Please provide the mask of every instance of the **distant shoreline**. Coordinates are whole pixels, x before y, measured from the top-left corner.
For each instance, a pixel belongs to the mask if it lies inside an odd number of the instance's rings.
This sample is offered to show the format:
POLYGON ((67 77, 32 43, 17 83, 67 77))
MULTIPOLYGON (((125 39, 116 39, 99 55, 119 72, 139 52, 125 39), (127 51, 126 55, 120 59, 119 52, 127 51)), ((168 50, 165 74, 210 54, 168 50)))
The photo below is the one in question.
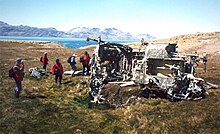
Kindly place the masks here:
POLYGON ((51 41, 47 41, 33 40, 5 40, 7 39, 3 40, 5 39, 0 39, 0 41, 14 42, 19 42, 17 43, 23 42, 32 43, 36 42, 41 43, 51 43, 51 41))
MULTIPOLYGON (((32 42, 41 42, 42 44, 45 43, 55 42, 58 43, 63 46, 67 48, 74 49, 81 49, 85 47, 87 48, 89 46, 93 46, 97 44, 97 42, 91 41, 86 41, 86 39, 80 38, 62 38, 46 37, 29 37, 13 36, 0 36, 0 41, 3 40, 16 41, 20 41, 25 42, 23 41, 32 42)), ((124 44, 134 42, 130 40, 104 40, 107 41, 117 43, 124 44)))
MULTIPOLYGON (((29 43, 39 45, 45 45, 52 44, 49 46, 55 45, 54 48, 57 48, 59 46, 63 48, 71 49, 73 48, 69 48, 65 46, 64 45, 57 42, 45 41, 30 40, 0 40, 0 42, 8 42, 21 43, 19 44, 24 43, 29 43)), ((77 48, 80 50, 86 49, 90 49, 94 47, 96 47, 97 43, 96 45, 92 45, 84 46, 77 48)))
MULTIPOLYGON (((28 43, 38 45, 43 45, 49 48, 68 48, 66 47, 61 44, 57 42, 44 41, 30 40, 0 40, 0 42, 6 42, 17 43, 21 44, 24 43, 28 43)), ((70 49, 69 47, 68 49, 70 49)))

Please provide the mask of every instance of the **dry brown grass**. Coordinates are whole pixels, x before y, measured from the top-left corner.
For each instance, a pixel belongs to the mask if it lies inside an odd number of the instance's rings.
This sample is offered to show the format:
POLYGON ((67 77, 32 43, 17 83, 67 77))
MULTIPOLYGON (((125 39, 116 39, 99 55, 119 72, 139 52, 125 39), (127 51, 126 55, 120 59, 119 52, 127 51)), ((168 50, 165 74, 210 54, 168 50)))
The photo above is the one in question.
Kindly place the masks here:
MULTIPOLYGON (((47 50, 49 59, 48 72, 49 72, 56 58, 60 58, 66 71, 69 67, 66 61, 69 55, 73 53, 80 55, 85 50, 75 50, 59 47, 55 44, 49 44, 49 46, 56 45, 56 49, 44 44, 36 43, 0 41, 0 56, 1 57, 0 68, 0 133, 220 133, 220 110, 219 106, 220 100, 220 94, 219 90, 215 90, 209 91, 209 96, 202 100, 196 101, 191 101, 169 102, 168 100, 158 99, 152 100, 146 99, 140 102, 136 102, 129 106, 112 109, 104 105, 95 106, 91 109, 88 108, 89 98, 87 94, 89 83, 89 77, 85 77, 87 84, 84 86, 79 83, 82 78, 81 76, 72 77, 68 76, 64 76, 63 84, 60 86, 54 85, 53 75, 45 76, 40 81, 30 77, 26 71, 25 77, 23 83, 23 91, 19 99, 14 98, 14 90, 15 84, 13 80, 7 76, 7 69, 13 65, 16 57, 22 57, 25 61, 25 69, 35 66, 41 67, 39 59, 43 52, 47 50)), ((209 81, 219 85, 220 77, 220 69, 219 53, 209 53, 208 71, 205 75, 200 69, 199 75, 209 81)), ((203 46, 198 48, 201 52, 205 48, 214 47, 208 42, 199 45, 203 46)), ((205 38, 214 41, 220 39, 212 35, 205 38)), ((186 46, 186 51, 189 52, 193 50, 193 47, 186 46)), ((218 40, 214 46, 220 46, 218 40)), ((183 39, 186 41, 191 39, 188 37, 183 39)), ((89 49, 90 55, 93 51, 89 49)), ((79 61, 77 66, 80 68, 79 61)), ((198 37, 203 39, 206 37, 198 37)), ((195 38, 193 35, 191 38, 195 38)))

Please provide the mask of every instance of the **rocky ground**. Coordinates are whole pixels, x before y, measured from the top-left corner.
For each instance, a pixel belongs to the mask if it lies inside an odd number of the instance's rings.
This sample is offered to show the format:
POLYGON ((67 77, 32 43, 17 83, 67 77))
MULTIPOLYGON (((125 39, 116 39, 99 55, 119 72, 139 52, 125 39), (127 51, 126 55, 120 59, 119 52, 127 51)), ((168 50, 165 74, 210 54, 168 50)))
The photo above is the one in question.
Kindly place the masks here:
MULTIPOLYGON (((87 93, 89 84, 89 77, 76 76, 74 77, 64 75, 63 84, 59 86, 54 83, 53 77, 50 73, 56 58, 59 58, 63 64, 65 70, 69 70, 69 66, 66 60, 73 53, 77 54, 77 66, 80 70, 79 56, 86 50, 92 55, 92 48, 88 48, 77 50, 67 49, 58 44, 50 42, 4 41, 0 41, 0 92, 0 133, 219 133, 220 131, 220 110, 219 106, 220 100, 220 89, 208 90, 209 94, 205 99, 197 101, 189 101, 171 102, 165 99, 146 99, 133 103, 129 106, 122 107, 115 109, 110 108, 104 105, 95 105, 91 108, 88 108, 89 98, 87 93), (14 97, 14 91, 15 85, 14 80, 8 77, 8 70, 14 63, 16 57, 20 57, 25 60, 25 77, 23 83, 23 91, 19 99, 14 97), (40 57, 45 51, 48 53, 49 63, 47 71, 48 75, 43 77, 40 81, 30 77, 28 73, 28 68, 37 66, 41 68, 40 57), (87 81, 86 85, 79 84, 82 79, 87 81)), ((213 33, 204 33, 193 35, 187 35, 179 36, 168 39, 156 40, 151 42, 177 42, 180 50, 184 53, 194 53, 196 50, 200 56, 205 50, 208 54, 208 68, 207 73, 203 73, 201 63, 198 69, 198 75, 207 81, 220 86, 220 31, 213 33)), ((129 44, 138 49, 141 47, 140 43, 129 44)), ((117 89, 118 85, 106 87, 117 89)))

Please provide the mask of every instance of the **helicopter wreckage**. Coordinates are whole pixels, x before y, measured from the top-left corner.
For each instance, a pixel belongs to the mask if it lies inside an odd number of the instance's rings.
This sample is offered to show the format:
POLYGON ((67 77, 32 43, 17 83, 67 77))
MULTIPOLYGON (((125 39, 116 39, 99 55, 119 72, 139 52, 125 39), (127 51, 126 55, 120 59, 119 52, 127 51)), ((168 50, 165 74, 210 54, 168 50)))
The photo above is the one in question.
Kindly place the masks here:
POLYGON ((117 107, 127 105, 133 101, 131 100, 140 100, 142 97, 149 98, 150 95, 155 94, 159 94, 165 98, 169 99, 173 101, 180 100, 196 100, 204 98, 206 93, 207 86, 202 78, 195 77, 195 69, 192 65, 200 59, 197 55, 180 55, 176 50, 178 44, 150 44, 146 47, 145 51, 138 50, 134 50, 130 47, 122 44, 106 42, 101 40, 100 36, 98 39, 87 38, 87 42, 91 40, 99 43, 93 53, 91 64, 91 72, 90 89, 89 94, 92 99, 92 102, 97 103, 103 103, 113 105, 117 107), (126 89, 125 87, 131 85, 139 85, 137 90, 126 89), (119 86, 109 86, 109 83, 113 83, 122 84, 119 86), (111 91, 106 92, 106 86, 111 91), (126 92, 125 96, 122 95, 126 92))

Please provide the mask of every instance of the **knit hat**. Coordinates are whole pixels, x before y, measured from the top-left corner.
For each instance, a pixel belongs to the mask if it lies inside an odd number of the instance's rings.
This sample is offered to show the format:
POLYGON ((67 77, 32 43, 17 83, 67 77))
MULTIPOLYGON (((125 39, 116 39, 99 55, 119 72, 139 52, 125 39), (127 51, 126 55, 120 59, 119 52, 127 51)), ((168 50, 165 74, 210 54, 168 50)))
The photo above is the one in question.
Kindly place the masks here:
POLYGON ((56 63, 59 63, 59 59, 56 59, 56 63))
POLYGON ((22 60, 21 58, 16 58, 16 62, 20 63, 22 60))

